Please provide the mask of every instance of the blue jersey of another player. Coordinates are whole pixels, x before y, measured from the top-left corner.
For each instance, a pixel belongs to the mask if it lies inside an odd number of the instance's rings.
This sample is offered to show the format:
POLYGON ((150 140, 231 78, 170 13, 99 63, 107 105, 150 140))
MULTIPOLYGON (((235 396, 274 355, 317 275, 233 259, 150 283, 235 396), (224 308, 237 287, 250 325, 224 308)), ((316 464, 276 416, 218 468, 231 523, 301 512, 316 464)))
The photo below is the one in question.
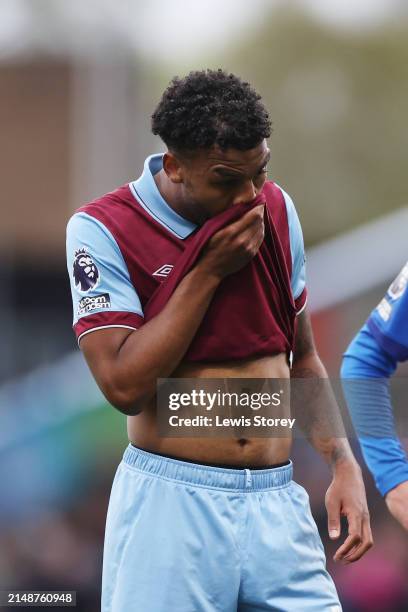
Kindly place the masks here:
POLYGON ((377 307, 372 313, 367 322, 368 328, 380 346, 395 362, 400 361, 404 361, 408 359, 408 291, 407 287, 408 281, 408 261, 389 288, 386 295, 377 307))
POLYGON ((365 324, 353 340, 344 355, 341 373, 343 379, 377 379, 375 383, 366 387, 363 393, 359 387, 344 383, 344 390, 366 463, 374 477, 378 490, 384 495, 401 483, 408 480, 408 462, 407 457, 395 433, 394 421, 388 384, 388 379, 395 371, 398 362, 408 360, 408 262, 390 286, 385 296, 373 311, 365 324))

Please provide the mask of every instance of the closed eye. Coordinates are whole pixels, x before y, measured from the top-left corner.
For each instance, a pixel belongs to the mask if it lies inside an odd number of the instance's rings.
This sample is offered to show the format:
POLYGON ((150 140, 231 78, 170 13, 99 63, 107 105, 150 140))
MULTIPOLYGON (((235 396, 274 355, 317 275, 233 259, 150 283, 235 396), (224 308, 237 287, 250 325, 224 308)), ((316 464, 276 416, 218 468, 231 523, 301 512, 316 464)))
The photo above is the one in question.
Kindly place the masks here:
POLYGON ((214 182, 215 185, 220 186, 228 186, 240 184, 239 183, 243 180, 239 177, 234 177, 230 176, 232 177, 226 177, 222 179, 224 180, 214 182))
MULTIPOLYGON (((243 179, 240 177, 236 177, 230 176, 232 177, 225 177, 222 181, 218 181, 214 184, 219 185, 225 185, 229 186, 234 185, 240 183, 243 179)), ((268 167, 266 164, 258 173, 256 176, 260 176, 267 173, 268 171, 268 167)))

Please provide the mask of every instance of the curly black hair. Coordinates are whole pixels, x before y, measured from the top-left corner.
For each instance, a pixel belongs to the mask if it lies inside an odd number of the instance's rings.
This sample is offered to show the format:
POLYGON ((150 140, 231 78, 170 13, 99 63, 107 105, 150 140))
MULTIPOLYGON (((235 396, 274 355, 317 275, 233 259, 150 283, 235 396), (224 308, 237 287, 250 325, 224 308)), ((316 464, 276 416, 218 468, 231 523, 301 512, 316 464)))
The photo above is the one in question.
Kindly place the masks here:
POLYGON ((174 77, 165 91, 152 117, 152 132, 160 136, 169 149, 179 152, 210 148, 217 144, 221 149, 234 148, 240 150, 247 150, 256 146, 271 134, 271 123, 268 113, 261 100, 261 96, 245 81, 220 69, 214 70, 191 71, 185 78, 174 77))

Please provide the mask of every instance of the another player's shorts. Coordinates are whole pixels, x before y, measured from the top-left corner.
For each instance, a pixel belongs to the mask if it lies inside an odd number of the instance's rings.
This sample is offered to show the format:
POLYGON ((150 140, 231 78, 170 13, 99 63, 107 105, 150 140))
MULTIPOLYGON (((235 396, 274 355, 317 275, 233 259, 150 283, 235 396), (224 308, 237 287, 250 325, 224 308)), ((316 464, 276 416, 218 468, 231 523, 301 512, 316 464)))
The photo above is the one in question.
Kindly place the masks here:
POLYGON ((102 612, 243 612, 273 610, 277 612, 340 612, 341 608, 334 584, 326 570, 324 550, 312 515, 306 490, 292 480, 292 464, 264 470, 227 469, 196 464, 159 456, 128 446, 115 476, 107 516, 103 567, 102 612))

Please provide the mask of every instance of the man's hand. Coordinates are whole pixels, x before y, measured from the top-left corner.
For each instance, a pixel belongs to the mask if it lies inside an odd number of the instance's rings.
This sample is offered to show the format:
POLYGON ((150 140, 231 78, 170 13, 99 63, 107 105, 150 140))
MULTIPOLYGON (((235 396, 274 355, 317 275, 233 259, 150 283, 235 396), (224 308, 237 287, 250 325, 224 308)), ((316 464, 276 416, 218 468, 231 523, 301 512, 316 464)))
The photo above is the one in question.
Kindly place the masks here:
POLYGON ((228 225, 214 234, 204 249, 201 259, 197 266, 220 279, 239 270, 247 264, 257 253, 264 239, 264 204, 256 206, 236 221, 228 225))
POLYGON ((343 544, 339 547, 334 556, 334 561, 341 561, 346 564, 356 561, 362 557, 373 545, 370 521, 364 485, 360 468, 356 462, 352 460, 343 462, 335 468, 333 480, 326 493, 325 501, 328 514, 328 527, 330 539, 338 539, 341 531, 340 516, 346 516, 348 523, 348 535, 343 544))
POLYGON ((401 524, 404 529, 408 531, 408 481, 405 481, 396 486, 396 487, 388 492, 385 498, 386 504, 390 512, 397 521, 401 524))

